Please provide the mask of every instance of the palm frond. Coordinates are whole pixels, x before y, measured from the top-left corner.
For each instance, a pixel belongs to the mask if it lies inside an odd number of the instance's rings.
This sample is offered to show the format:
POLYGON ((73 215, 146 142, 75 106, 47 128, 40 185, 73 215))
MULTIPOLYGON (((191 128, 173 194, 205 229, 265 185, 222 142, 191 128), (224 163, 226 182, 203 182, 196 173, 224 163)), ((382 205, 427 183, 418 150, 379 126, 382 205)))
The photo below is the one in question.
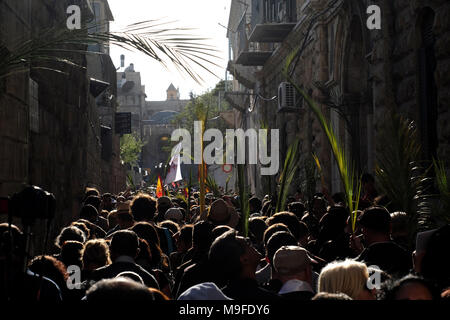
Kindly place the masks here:
MULTIPOLYGON (((218 62, 221 58, 216 54, 220 51, 206 41, 210 40, 189 34, 194 29, 172 27, 171 22, 158 22, 157 19, 135 23, 129 26, 123 32, 90 33, 90 28, 88 27, 77 30, 69 30, 65 28, 51 28, 42 31, 38 37, 30 39, 18 39, 7 48, 0 46, 0 79, 17 71, 19 67, 30 67, 32 63, 38 66, 45 61, 59 62, 63 64, 77 65, 72 59, 59 57, 63 53, 80 55, 97 54, 86 49, 87 45, 110 43, 125 49, 142 53, 159 63, 166 68, 173 66, 180 72, 189 76, 199 84, 203 81, 198 68, 215 76, 210 67, 219 67, 218 62), (160 29, 161 24, 167 28, 160 29)), ((57 70, 62 71, 58 66, 51 66, 57 70)))
POLYGON ((216 181, 212 176, 208 175, 207 174, 206 181, 206 187, 212 192, 215 197, 220 197, 221 195, 221 193, 218 185, 216 181))
POLYGON ((240 202, 241 215, 242 215, 241 223, 244 237, 248 237, 248 221, 250 213, 249 202, 249 198, 246 181, 245 180, 245 165, 241 164, 237 164, 238 178, 238 190, 240 202))
POLYGON ((279 183, 279 188, 277 196, 276 212, 280 212, 285 210, 286 206, 286 202, 288 195, 290 186, 293 179, 296 173, 298 168, 298 164, 297 160, 299 145, 299 140, 297 137, 289 147, 286 156, 283 169, 280 176, 279 183))
MULTIPOLYGON (((289 73, 290 67, 293 61, 296 57, 301 47, 297 47, 287 57, 283 72, 288 82, 290 82, 302 96, 319 122, 325 134, 330 145, 339 170, 341 180, 343 184, 347 202, 348 208, 350 212, 352 221, 356 221, 356 213, 361 187, 361 181, 354 172, 355 168, 351 161, 347 158, 345 150, 341 145, 333 130, 330 122, 326 118, 319 107, 311 99, 293 80, 289 73)), ((353 232, 354 230, 354 222, 353 224, 353 232)))

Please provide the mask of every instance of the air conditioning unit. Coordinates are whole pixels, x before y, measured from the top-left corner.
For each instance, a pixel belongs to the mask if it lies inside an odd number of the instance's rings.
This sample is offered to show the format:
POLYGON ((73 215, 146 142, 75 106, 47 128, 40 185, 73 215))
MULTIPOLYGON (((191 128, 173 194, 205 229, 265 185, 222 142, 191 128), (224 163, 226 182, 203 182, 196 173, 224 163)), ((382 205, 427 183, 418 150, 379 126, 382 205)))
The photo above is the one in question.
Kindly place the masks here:
POLYGON ((295 87, 291 84, 287 82, 283 82, 279 85, 278 90, 278 112, 294 112, 298 110, 297 103, 297 96, 295 87))

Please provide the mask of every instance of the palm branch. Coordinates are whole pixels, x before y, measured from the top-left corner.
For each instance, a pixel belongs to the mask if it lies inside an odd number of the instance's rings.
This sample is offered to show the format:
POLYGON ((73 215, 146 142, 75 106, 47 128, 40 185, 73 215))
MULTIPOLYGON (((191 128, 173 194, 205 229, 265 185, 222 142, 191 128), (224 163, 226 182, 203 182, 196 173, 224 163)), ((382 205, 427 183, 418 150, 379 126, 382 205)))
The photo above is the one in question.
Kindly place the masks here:
POLYGON ((292 84, 301 95, 307 103, 310 109, 318 120, 326 136, 337 164, 346 197, 348 208, 351 214, 352 228, 353 232, 355 230, 356 218, 356 211, 358 208, 361 189, 361 180, 355 172, 355 165, 347 158, 345 150, 342 146, 335 134, 331 124, 326 118, 319 107, 312 100, 293 80, 289 72, 291 64, 299 52, 300 48, 298 46, 287 58, 286 63, 283 69, 283 73, 286 77, 287 81, 292 84))
POLYGON ((188 34, 193 29, 171 27, 169 22, 155 23, 154 20, 135 23, 123 31, 119 32, 95 33, 89 33, 90 28, 86 27, 78 30, 71 30, 62 27, 43 30, 38 37, 18 39, 7 47, 0 45, 0 78, 16 73, 25 72, 31 69, 45 69, 63 73, 63 68, 56 66, 55 62, 75 67, 84 68, 71 56, 88 55, 97 55, 102 53, 87 51, 86 45, 109 43, 128 50, 137 51, 146 55, 161 64, 166 68, 170 65, 175 67, 180 72, 188 75, 198 83, 202 83, 203 79, 195 68, 214 74, 208 66, 220 66, 214 61, 218 61, 217 50, 207 43, 208 39, 188 34), (161 23, 166 28, 160 29, 161 23))
POLYGON ((276 212, 280 212, 285 210, 286 206, 286 202, 288 195, 290 186, 293 179, 297 171, 298 167, 297 156, 298 156, 299 140, 297 137, 289 147, 286 156, 283 169, 280 176, 279 183, 279 187, 277 195, 276 212))
POLYGON ((220 197, 221 193, 218 185, 215 179, 209 175, 207 175, 206 180, 206 187, 213 193, 215 197, 220 197))
POLYGON ((437 160, 433 159, 433 165, 436 176, 436 181, 437 187, 439 191, 439 208, 435 210, 436 214, 435 215, 437 221, 446 224, 450 223, 450 188, 447 177, 444 164, 442 160, 437 160))
POLYGON ((403 211, 408 214, 410 238, 411 243, 418 225, 426 225, 431 215, 431 211, 428 191, 430 178, 427 177, 429 169, 423 168, 420 162, 421 154, 421 147, 418 137, 417 129, 413 121, 409 121, 391 111, 384 122, 384 126, 380 132, 379 141, 383 141, 383 145, 378 147, 376 157, 377 162, 376 167, 376 174, 379 186, 389 202, 387 205, 390 211, 403 211))
POLYGON ((245 180, 245 164, 237 164, 238 178, 238 190, 240 202, 241 216, 242 216, 241 223, 244 237, 248 237, 248 221, 250 213, 249 202, 249 198, 246 181, 245 180))

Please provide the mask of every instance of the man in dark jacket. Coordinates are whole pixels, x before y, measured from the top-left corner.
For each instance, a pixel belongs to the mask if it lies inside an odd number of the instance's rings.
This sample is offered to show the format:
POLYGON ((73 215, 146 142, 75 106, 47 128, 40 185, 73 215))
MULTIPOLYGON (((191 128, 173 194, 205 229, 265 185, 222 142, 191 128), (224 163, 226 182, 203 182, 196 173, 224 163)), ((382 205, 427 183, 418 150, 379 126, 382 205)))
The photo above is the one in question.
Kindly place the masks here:
POLYGON ((390 236, 391 230, 391 218, 390 214, 386 208, 379 206, 374 206, 364 210, 360 218, 361 229, 365 248, 355 260, 365 262, 368 266, 372 265, 376 265, 384 271, 392 275, 404 275, 408 273, 412 267, 412 258, 411 254, 391 240, 390 236))
POLYGON ((238 236, 236 230, 230 230, 217 238, 211 246, 209 254, 209 261, 215 277, 216 284, 222 285, 226 284, 222 290, 225 295, 233 299, 240 300, 276 300, 281 299, 277 294, 259 287, 257 282, 255 273, 262 256, 253 246, 250 239, 238 236))
POLYGON ((139 252, 139 242, 138 237, 134 231, 128 230, 120 230, 113 234, 110 247, 110 253, 113 263, 95 270, 92 274, 91 278, 95 281, 112 278, 125 271, 129 271, 137 273, 143 280, 145 285, 149 287, 159 289, 159 286, 154 276, 137 264, 135 263, 135 259, 139 252))

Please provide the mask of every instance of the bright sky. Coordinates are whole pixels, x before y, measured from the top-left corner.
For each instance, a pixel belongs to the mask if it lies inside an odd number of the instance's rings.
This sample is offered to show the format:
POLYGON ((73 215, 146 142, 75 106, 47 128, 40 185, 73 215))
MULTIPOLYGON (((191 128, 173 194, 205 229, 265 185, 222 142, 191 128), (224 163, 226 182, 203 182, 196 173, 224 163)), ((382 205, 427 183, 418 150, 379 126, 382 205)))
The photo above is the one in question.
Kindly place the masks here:
POLYGON ((200 86, 186 75, 181 75, 175 71, 168 71, 157 62, 142 54, 131 52, 115 46, 111 48, 110 54, 116 67, 120 67, 120 55, 125 53, 125 67, 134 62, 135 71, 140 72, 143 84, 146 88, 147 100, 166 100, 166 90, 171 83, 180 88, 181 99, 188 99, 191 91, 198 95, 214 87, 217 82, 225 78, 225 71, 228 60, 228 40, 226 36, 226 29, 219 24, 227 27, 231 0, 159 0, 109 0, 109 4, 115 20, 111 25, 111 31, 123 30, 125 26, 137 22, 154 19, 164 19, 164 21, 178 21, 174 26, 198 29, 192 31, 193 35, 212 39, 208 42, 217 48, 222 59, 219 63, 222 67, 213 69, 217 77, 211 75, 204 71, 198 71, 205 80, 204 84, 200 86))

